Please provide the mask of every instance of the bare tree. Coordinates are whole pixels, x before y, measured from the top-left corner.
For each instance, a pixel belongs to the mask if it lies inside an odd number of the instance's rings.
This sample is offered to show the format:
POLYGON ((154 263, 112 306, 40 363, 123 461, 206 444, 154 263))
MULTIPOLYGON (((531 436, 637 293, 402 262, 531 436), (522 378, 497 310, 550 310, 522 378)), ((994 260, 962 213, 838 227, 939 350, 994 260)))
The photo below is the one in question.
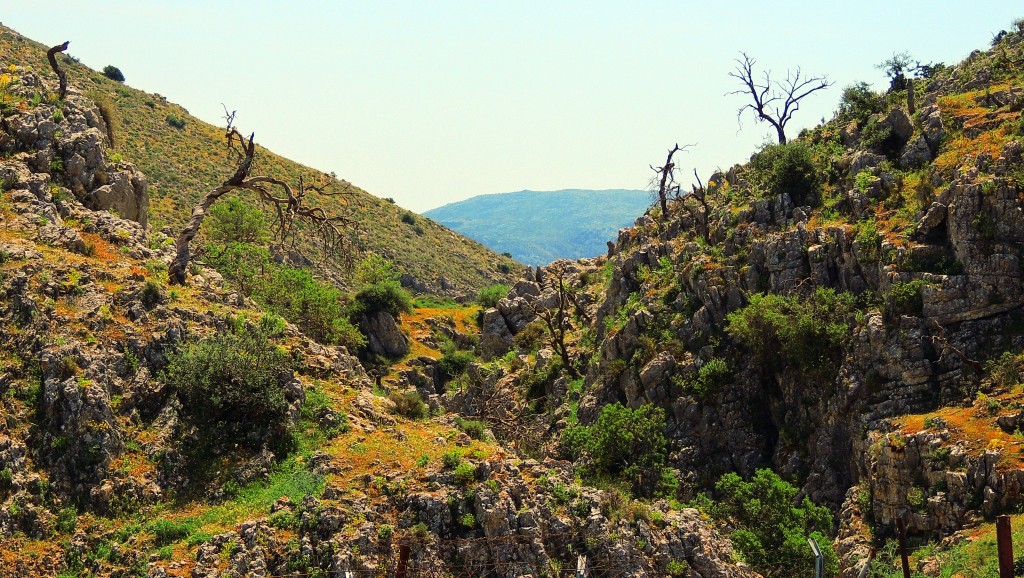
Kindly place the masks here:
POLYGON ((69 45, 69 41, 65 41, 63 44, 57 45, 50 48, 47 52, 47 58, 50 65, 59 79, 59 99, 64 100, 66 95, 67 87, 67 75, 59 65, 56 58, 56 54, 66 51, 69 45))
POLYGON ((354 221, 344 216, 330 215, 322 208, 307 203, 307 195, 312 192, 327 196, 348 195, 348 191, 336 192, 327 192, 328 180, 315 185, 306 184, 300 177, 297 189, 293 189, 288 183, 270 176, 250 176, 256 153, 253 133, 246 139, 233 124, 235 112, 228 114, 225 108, 227 127, 225 136, 230 154, 235 157, 236 169, 233 175, 220 186, 210 192, 193 208, 190 220, 177 237, 175 245, 176 255, 168 270, 169 283, 182 285, 186 282, 188 268, 191 258, 190 243, 198 233, 208 210, 221 196, 234 191, 247 191, 256 194, 259 201, 274 208, 277 218, 273 232, 276 249, 294 248, 296 223, 302 223, 311 230, 320 240, 324 258, 336 251, 348 254, 341 228, 354 225, 354 221))
POLYGON ((578 377, 579 373, 571 356, 568 345, 569 333, 575 329, 573 322, 573 313, 585 312, 584 307, 579 302, 578 297, 569 285, 567 278, 569 270, 562 264, 556 263, 545 270, 545 284, 554 291, 555 302, 552 308, 540 306, 539 299, 530 304, 533 311, 545 325, 549 334, 549 343, 552 348, 560 357, 566 370, 573 377, 578 377))
POLYGON ((805 77, 799 67, 794 71, 788 71, 784 81, 772 81, 769 71, 765 71, 761 81, 755 80, 754 66, 757 61, 741 51, 742 58, 736 59, 737 66, 729 75, 739 80, 743 85, 742 89, 728 93, 748 96, 754 101, 739 108, 737 114, 738 121, 749 108, 756 116, 758 121, 767 122, 776 129, 779 143, 784 144, 787 140, 785 134, 785 127, 799 107, 802 99, 817 91, 827 88, 833 84, 826 76, 817 76, 805 77))
POLYGON ((665 222, 668 216, 668 210, 667 201, 670 194, 678 194, 679 186, 675 180, 676 166, 673 158, 676 152, 687 150, 691 145, 685 145, 681 147, 676 143, 672 149, 669 149, 665 164, 659 167, 653 165, 649 165, 651 169, 655 173, 652 179, 652 189, 656 182, 658 196, 662 212, 661 217, 662 224, 665 222))
MULTIPOLYGON (((709 235, 710 206, 707 200, 708 191, 702 183, 695 168, 694 174, 697 184, 692 186, 692 193, 682 198, 683 207, 692 215, 700 230, 701 235, 708 241, 709 235), (691 199, 695 201, 697 206, 690 202, 691 199)), ((709 187, 712 187, 713 183, 709 181, 709 187)), ((717 182, 713 186, 718 186, 717 182)))

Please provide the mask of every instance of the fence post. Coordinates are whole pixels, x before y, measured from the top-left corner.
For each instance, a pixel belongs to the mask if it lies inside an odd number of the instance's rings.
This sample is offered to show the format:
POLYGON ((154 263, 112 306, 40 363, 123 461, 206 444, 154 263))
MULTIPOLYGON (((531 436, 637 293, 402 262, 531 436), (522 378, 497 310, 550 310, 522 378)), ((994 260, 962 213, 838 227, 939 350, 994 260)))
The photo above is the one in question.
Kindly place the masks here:
POLYGON ((1014 578, 1014 564, 1010 517, 1007 515, 1001 515, 997 517, 996 525, 998 552, 999 572, 1000 578, 1014 578))
POLYGON ((901 515, 896 518, 896 522, 900 552, 902 563, 902 567, 904 578, 911 578, 908 555, 905 536, 905 524, 902 515, 901 515))
POLYGON ((819 546, 814 538, 808 538, 807 541, 815 558, 814 563, 814 578, 822 578, 823 574, 823 556, 819 547, 819 546))
POLYGON ((410 547, 406 544, 399 544, 399 559, 395 574, 395 578, 406 578, 407 574, 407 569, 410 552, 410 547))
POLYGON ((579 555, 577 561, 576 578, 585 578, 587 572, 586 568, 587 564, 587 559, 585 555, 579 555))

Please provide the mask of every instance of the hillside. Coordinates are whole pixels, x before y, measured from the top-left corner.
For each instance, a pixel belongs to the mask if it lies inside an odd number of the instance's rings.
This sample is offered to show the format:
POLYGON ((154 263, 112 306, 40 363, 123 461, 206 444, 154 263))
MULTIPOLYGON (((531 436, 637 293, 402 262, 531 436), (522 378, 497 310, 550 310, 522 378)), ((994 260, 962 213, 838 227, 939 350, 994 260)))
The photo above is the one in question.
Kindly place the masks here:
POLYGON ((635 190, 570 190, 544 192, 524 190, 519 192, 481 195, 426 211, 424 215, 498 252, 509 253, 516 260, 531 265, 544 265, 559 259, 574 259, 597 256, 607 251, 606 242, 615 238, 619 229, 630 225, 650 206, 651 192, 635 190))
MULTIPOLYGON (((147 178, 150 201, 150 226, 172 237, 188 217, 195 201, 229 177, 233 168, 227 156, 223 127, 209 125, 189 115, 187 110, 161 97, 118 83, 68 58, 61 57, 67 70, 71 88, 98 102, 112 129, 114 144, 112 153, 137 165, 147 178)), ((370 253, 391 259, 402 273, 412 275, 417 290, 450 295, 471 295, 484 286, 510 279, 510 272, 517 272, 521 265, 447 229, 366 192, 341 179, 334 187, 350 194, 328 200, 325 208, 348 215, 357 226, 349 232, 356 251, 355 261, 370 253)), ((47 78, 53 77, 45 57, 47 47, 0 26, 0 63, 17 65, 47 78)), ((261 148, 257 170, 295 184, 303 176, 307 182, 316 182, 321 173, 261 148)), ((337 263, 333 264, 336 280, 344 284, 348 274, 337 263)), ((259 127, 241 126, 242 132, 260 134, 259 127)), ((69 53, 75 53, 73 41, 69 53)))
POLYGON ((417 576, 576 576, 724 578, 800 578, 814 567, 808 538, 822 546, 825 578, 900 577, 895 520, 904 520, 916 577, 994 577, 994 516, 1012 513, 1016 551, 1024 544, 1024 175, 1024 18, 960 63, 919 68, 912 83, 880 93, 860 84, 844 89, 836 117, 704 179, 707 187, 652 209, 618 235, 609 254, 531 269, 510 287, 493 286, 470 305, 424 296, 408 304, 384 263, 361 272, 363 287, 347 295, 266 258, 258 271, 192 265, 185 285, 166 285, 173 250, 146 226, 140 169, 104 147, 105 122, 92 100, 74 91, 58 99, 52 80, 14 66, 0 74, 0 452, 0 578, 32 576, 417 576), (386 351, 367 355, 346 319, 386 351))

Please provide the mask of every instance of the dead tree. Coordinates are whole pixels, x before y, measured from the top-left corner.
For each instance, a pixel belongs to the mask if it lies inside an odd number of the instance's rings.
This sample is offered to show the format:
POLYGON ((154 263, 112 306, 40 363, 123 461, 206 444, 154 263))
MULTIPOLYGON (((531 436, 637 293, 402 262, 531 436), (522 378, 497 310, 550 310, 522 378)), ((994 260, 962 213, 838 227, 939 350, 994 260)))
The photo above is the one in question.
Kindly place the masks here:
POLYGON ((64 43, 50 48, 47 52, 47 58, 51 67, 59 79, 59 99, 64 100, 66 95, 67 87, 67 75, 59 65, 56 58, 56 54, 66 51, 69 45, 69 41, 65 41, 64 43))
MULTIPOLYGON (((709 240, 709 232, 710 206, 707 200, 708 191, 702 183, 695 168, 694 174, 697 184, 692 186, 692 190, 691 194, 682 199, 683 206, 691 215, 699 228, 701 234, 705 240, 709 240), (692 198, 700 208, 699 210, 690 201, 692 198)), ((721 185, 712 181, 708 183, 708 187, 716 187, 721 185)))
POLYGON ((757 61, 741 51, 742 58, 736 59, 737 66, 729 75, 739 80, 743 85, 742 89, 728 93, 744 95, 751 98, 753 102, 740 107, 737 112, 738 122, 746 110, 751 110, 759 121, 767 122, 776 129, 780 145, 786 143, 785 127, 799 107, 802 99, 817 91, 827 88, 833 84, 826 76, 805 77, 799 67, 794 72, 788 71, 785 81, 773 81, 768 70, 763 73, 763 81, 755 80, 754 66, 757 61))
POLYGON ((542 320, 548 330, 550 346, 561 359, 564 367, 572 377, 578 377, 579 373, 569 351, 568 341, 570 333, 574 330, 573 318, 573 311, 580 311, 584 309, 580 303, 576 294, 571 288, 566 278, 569 270, 563 265, 557 263, 545 270, 545 284, 554 291, 554 303, 552 307, 543 307, 538 299, 529 305, 538 318, 542 320))
POLYGON ((297 189, 293 189, 288 183, 270 176, 250 176, 256 153, 253 133, 246 139, 233 125, 235 113, 226 114, 227 125, 226 138, 229 152, 236 159, 236 169, 233 175, 220 186, 210 192, 193 208, 189 222, 177 236, 175 244, 175 257, 168 270, 169 284, 184 285, 191 259, 190 243, 198 233, 208 210, 221 196, 234 191, 247 191, 255 194, 258 200, 274 209, 276 216, 273 237, 276 249, 294 248, 296 237, 296 224, 303 223, 319 239, 324 258, 337 251, 349 255, 342 229, 354 225, 354 221, 344 216, 330 215, 322 208, 307 203, 307 195, 312 192, 327 196, 347 195, 347 192, 330 192, 326 190, 327 182, 317 185, 308 185, 300 178, 297 189))
POLYGON ((668 216, 668 208, 667 201, 670 194, 678 194, 679 186, 675 180, 676 165, 673 159, 675 153, 688 149, 692 145, 687 145, 680 147, 677 142, 672 149, 669 149, 665 164, 659 167, 649 165, 651 169, 655 173, 652 179, 652 189, 656 182, 658 197, 662 211, 661 218, 661 222, 664 223, 668 216))

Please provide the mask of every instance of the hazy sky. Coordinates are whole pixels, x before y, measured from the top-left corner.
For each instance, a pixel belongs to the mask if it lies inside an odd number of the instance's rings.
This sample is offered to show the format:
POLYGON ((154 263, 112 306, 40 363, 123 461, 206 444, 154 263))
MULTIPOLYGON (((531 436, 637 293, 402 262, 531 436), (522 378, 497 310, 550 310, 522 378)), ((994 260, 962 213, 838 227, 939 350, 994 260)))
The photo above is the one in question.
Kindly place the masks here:
POLYGON ((863 79, 882 89, 887 83, 874 65, 905 49, 921 60, 952 63, 989 44, 993 34, 1024 14, 1020 0, 928 1, 630 1, 433 1, 105 0, 0 0, 0 22, 46 45, 72 40, 70 53, 92 67, 119 66, 131 86, 166 96, 203 120, 220 125, 221 102, 238 111, 238 125, 274 151, 325 171, 331 171, 378 196, 395 198, 400 205, 421 211, 480 193, 570 188, 644 188, 650 176, 649 164, 662 162, 667 148, 676 142, 698 145, 679 159, 688 175, 695 166, 703 174, 742 161, 773 132, 748 118, 740 131, 735 112, 744 99, 724 94, 737 87, 728 74, 742 49, 779 74, 798 64, 808 73, 827 74, 837 85, 808 99, 791 124, 790 135, 832 113, 844 85, 863 79))

